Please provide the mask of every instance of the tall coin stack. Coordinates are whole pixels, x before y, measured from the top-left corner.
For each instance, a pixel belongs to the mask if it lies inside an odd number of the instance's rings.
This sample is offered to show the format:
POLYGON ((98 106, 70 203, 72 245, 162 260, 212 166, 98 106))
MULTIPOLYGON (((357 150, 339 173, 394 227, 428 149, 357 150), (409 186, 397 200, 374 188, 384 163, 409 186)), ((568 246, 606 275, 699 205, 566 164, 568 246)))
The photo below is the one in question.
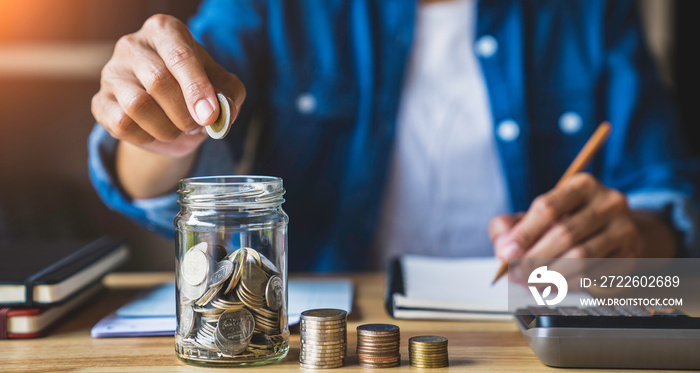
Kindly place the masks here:
POLYGON ((302 312, 300 325, 301 329, 301 337, 299 362, 301 367, 312 369, 320 369, 335 368, 343 366, 347 351, 347 327, 346 323, 347 311, 336 309, 315 309, 302 312))
POLYGON ((447 338, 436 336, 417 336, 409 339, 409 355, 410 365, 419 368, 434 368, 447 367, 449 363, 447 346, 448 342, 447 338))
POLYGON ((357 355, 359 365, 372 368, 384 368, 400 366, 400 355, 399 351, 400 343, 400 331, 398 326, 389 324, 366 324, 357 327, 357 355))

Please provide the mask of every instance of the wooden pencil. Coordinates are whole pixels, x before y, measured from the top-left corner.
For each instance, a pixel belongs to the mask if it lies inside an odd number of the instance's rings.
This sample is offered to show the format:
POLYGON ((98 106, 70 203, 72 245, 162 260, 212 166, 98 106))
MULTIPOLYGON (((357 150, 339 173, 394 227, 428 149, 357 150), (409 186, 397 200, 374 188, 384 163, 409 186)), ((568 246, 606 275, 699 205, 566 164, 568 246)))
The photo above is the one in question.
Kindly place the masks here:
MULTIPOLYGON (((611 131, 611 126, 609 122, 605 121, 600 124, 596 130, 588 140, 559 180, 555 187, 555 188, 561 186, 575 174, 583 170, 590 162, 604 144, 608 137, 611 131)), ((501 277, 507 273, 508 269, 508 263, 507 260, 503 261, 492 282, 492 285, 496 283, 501 277)))

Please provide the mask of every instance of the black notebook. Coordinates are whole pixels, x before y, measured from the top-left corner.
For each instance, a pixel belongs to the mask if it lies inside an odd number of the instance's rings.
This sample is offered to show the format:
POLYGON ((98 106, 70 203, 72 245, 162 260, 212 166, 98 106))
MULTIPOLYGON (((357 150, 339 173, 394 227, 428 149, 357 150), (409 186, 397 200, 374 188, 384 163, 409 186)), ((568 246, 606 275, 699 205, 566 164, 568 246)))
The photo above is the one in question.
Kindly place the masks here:
POLYGON ((128 257, 128 248, 123 240, 107 237, 87 243, 67 242, 0 242, 0 306, 22 306, 31 307, 56 305, 66 301, 73 295, 100 280, 105 275, 126 261, 128 257))

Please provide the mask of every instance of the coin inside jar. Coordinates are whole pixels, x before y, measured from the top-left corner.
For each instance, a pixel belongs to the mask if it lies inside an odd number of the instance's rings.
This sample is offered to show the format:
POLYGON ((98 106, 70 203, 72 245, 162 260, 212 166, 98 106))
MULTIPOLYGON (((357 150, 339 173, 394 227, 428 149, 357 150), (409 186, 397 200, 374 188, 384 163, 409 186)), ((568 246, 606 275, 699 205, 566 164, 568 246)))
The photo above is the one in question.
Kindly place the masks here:
POLYGON ((200 284, 207 278, 209 266, 209 262, 205 253, 197 249, 190 249, 185 255, 182 262, 182 275, 185 281, 189 284, 195 286, 200 284))
POLYGON ((186 337, 191 333, 194 325, 194 313, 192 307, 187 305, 180 306, 180 319, 178 320, 179 324, 178 332, 181 336, 186 337))
POLYGON ((216 329, 216 337, 215 341, 218 348, 224 353, 231 355, 237 354, 245 350, 253 334, 255 323, 253 316, 247 309, 240 309, 235 311, 226 311, 219 317, 216 329))
POLYGON ((267 281, 267 276, 263 270, 259 267, 248 262, 244 267, 245 267, 243 272, 241 281, 244 288, 252 295, 258 297, 263 297, 265 293, 267 281))
POLYGON ((267 284, 265 293, 267 306, 272 310, 275 311, 279 310, 282 305, 283 301, 283 284, 282 279, 278 276, 272 276, 269 280, 267 284))
POLYGON ((215 122, 208 126, 206 126, 206 131, 211 138, 216 139, 223 139, 228 133, 233 123, 232 110, 233 104, 229 98, 218 92, 216 95, 219 102, 219 115, 215 122))
POLYGON ((211 280, 210 287, 215 287, 220 285, 224 283, 231 275, 233 271, 234 267, 233 262, 227 260, 223 260, 219 262, 218 261, 216 269, 213 274, 211 280))

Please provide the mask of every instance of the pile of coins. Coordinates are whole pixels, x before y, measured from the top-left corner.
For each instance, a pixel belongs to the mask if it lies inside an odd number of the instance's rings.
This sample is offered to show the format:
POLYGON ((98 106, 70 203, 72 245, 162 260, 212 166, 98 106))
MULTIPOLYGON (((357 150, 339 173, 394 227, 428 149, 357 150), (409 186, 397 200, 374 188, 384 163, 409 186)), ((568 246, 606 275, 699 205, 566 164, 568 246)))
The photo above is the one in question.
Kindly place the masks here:
POLYGON ((417 336, 409 339, 409 355, 410 365, 419 368, 434 368, 447 367, 449 363, 447 347, 448 342, 447 338, 436 336, 417 336))
POLYGON ((320 369, 335 368, 343 366, 347 351, 347 323, 346 325, 347 311, 336 309, 316 309, 302 312, 300 324, 301 332, 300 352, 299 361, 301 367, 312 369, 320 369))
POLYGON ((400 355, 399 351, 400 343, 400 331, 398 326, 389 324, 366 324, 357 327, 357 355, 359 365, 372 368, 384 368, 400 366, 400 355))
MULTIPOLYGON (((184 343, 225 357, 248 358, 280 352, 288 347, 287 317, 285 309, 284 286, 281 274, 270 260, 253 249, 244 248, 228 253, 223 246, 202 242, 190 248, 183 257, 180 264, 178 333, 184 343)), ((193 352, 195 356, 201 352, 193 352)))

